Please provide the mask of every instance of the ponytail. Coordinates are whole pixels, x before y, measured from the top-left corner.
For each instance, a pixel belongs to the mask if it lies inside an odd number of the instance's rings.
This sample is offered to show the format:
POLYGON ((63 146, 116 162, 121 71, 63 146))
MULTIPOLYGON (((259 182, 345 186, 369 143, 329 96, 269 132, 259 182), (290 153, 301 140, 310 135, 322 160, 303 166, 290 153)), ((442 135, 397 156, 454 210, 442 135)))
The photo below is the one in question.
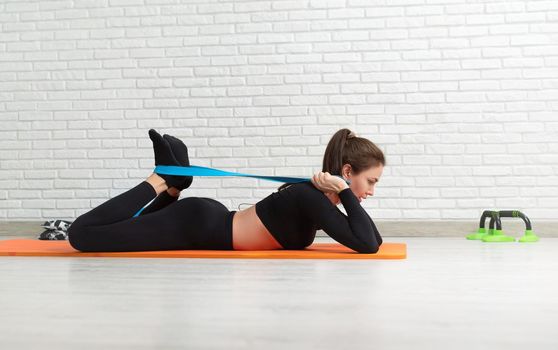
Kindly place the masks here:
MULTIPOLYGON (((331 138, 326 147, 322 163, 322 172, 328 172, 333 175, 337 175, 342 176, 341 172, 344 164, 349 164, 352 168, 354 175, 373 166, 385 165, 386 161, 383 152, 371 141, 365 138, 359 137, 352 131, 346 128, 342 128, 335 133, 331 138)), ((278 189, 279 191, 289 186, 294 183, 284 183, 278 189)))

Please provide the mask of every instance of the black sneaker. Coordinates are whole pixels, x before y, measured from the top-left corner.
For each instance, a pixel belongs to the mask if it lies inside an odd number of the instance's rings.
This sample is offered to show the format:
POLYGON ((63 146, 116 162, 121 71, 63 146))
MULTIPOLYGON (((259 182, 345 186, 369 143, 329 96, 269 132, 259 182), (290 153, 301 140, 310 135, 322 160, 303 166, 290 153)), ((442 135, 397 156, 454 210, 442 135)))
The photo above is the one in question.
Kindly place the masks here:
POLYGON ((59 230, 53 230, 47 229, 39 235, 38 239, 41 240, 67 240, 67 236, 66 232, 59 230))
POLYGON ((42 226, 43 227, 49 230, 58 230, 66 232, 69 226, 70 226, 72 222, 70 221, 63 220, 59 220, 55 219, 56 220, 49 220, 44 222, 42 226))

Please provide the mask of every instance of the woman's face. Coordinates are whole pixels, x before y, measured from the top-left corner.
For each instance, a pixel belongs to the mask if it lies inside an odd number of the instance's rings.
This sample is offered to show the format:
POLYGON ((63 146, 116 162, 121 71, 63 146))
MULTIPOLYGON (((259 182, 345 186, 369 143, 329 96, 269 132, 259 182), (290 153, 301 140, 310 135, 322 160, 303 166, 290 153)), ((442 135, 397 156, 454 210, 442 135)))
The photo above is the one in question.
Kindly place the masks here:
POLYGON ((381 165, 369 168, 356 175, 352 171, 350 164, 345 164, 342 171, 343 177, 347 180, 351 181, 350 187, 352 191, 359 200, 361 202, 369 196, 373 196, 376 183, 378 182, 382 174, 383 170, 383 165, 381 165))

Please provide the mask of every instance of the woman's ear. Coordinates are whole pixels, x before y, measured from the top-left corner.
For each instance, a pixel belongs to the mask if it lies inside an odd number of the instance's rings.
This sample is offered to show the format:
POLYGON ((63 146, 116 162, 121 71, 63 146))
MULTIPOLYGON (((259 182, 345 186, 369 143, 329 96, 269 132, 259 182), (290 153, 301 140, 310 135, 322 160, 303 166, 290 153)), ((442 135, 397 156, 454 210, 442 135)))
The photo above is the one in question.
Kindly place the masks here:
POLYGON ((344 164, 341 171, 341 175, 347 180, 349 179, 352 168, 350 164, 344 164))

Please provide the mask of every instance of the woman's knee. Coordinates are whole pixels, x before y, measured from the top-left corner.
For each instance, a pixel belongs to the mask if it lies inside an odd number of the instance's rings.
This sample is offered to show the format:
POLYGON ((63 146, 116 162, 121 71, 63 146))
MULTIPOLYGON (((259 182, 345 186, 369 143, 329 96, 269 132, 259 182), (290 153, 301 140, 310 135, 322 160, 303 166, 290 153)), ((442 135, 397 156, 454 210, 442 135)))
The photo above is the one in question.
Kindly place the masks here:
POLYGON ((82 251, 86 251, 87 249, 86 236, 87 238, 87 227, 83 225, 76 219, 69 227, 67 231, 67 235, 69 243, 74 249, 82 251))

